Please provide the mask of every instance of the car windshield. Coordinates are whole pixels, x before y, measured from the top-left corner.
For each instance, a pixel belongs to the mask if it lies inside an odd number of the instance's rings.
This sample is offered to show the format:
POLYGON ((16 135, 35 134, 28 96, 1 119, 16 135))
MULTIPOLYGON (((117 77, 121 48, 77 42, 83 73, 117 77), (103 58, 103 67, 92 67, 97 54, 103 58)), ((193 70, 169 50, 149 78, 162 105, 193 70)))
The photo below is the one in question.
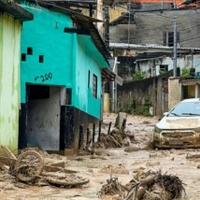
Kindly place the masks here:
POLYGON ((173 107, 175 108, 171 110, 168 116, 181 116, 179 117, 186 116, 200 116, 200 102, 182 102, 178 104, 176 105, 178 106, 173 107))

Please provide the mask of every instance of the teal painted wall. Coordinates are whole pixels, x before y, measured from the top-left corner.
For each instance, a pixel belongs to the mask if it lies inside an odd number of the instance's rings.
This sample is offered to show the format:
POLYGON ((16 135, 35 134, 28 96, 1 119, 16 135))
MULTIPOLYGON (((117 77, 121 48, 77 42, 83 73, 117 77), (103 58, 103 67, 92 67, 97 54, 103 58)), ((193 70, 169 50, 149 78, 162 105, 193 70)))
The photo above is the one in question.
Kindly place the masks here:
POLYGON ((89 113, 93 116, 98 116, 98 118, 100 118, 101 112, 101 66, 105 66, 98 63, 98 60, 102 60, 101 59, 97 57, 98 53, 96 49, 91 47, 93 47, 93 42, 90 37, 91 36, 82 35, 78 35, 76 38, 76 52, 77 60, 76 58, 75 77, 75 90, 73 94, 73 105, 88 113, 89 113), (97 98, 93 96, 92 89, 93 91, 92 82, 93 78, 93 74, 94 74, 98 77, 97 80, 98 81, 97 88, 97 98), (88 71, 90 71, 90 75, 89 82, 90 80, 89 87, 88 86, 88 71))
POLYGON ((38 7, 31 7, 27 5, 22 6, 29 11, 34 14, 34 20, 32 21, 25 22, 22 31, 22 44, 21 53, 26 53, 26 61, 21 61, 21 102, 24 103, 26 102, 26 91, 25 87, 26 83, 40 84, 45 85, 62 85, 68 87, 72 87, 71 83, 72 71, 71 67, 73 60, 71 59, 72 55, 71 48, 72 50, 72 35, 67 34, 63 31, 65 27, 71 27, 72 23, 71 19, 67 16, 38 7), (27 47, 31 47, 33 51, 33 55, 27 55, 27 47), (39 58, 40 54, 44 56, 44 63, 39 63, 39 58))
POLYGON ((4 13, 0 13, 0 145, 6 146, 15 153, 17 153, 18 145, 18 124, 19 104, 19 100, 20 90, 19 86, 20 78, 19 80, 20 58, 20 44, 21 26, 21 22, 15 19, 11 16, 4 13))
POLYGON ((66 27, 71 28, 73 23, 69 16, 40 7, 27 5, 21 5, 34 15, 34 20, 24 23, 22 34, 22 47, 21 52, 27 54, 27 48, 30 47, 33 49, 33 55, 26 55, 26 61, 21 61, 21 102, 26 103, 26 92, 25 87, 26 83, 49 85, 64 86, 67 88, 72 88, 72 106, 73 106, 97 118, 100 118, 101 110, 101 69, 108 67, 108 64, 96 47, 90 35, 78 35, 75 33, 64 33, 64 28, 66 27), (98 78, 98 94, 96 99, 92 94, 92 78, 93 72, 98 78), (44 55, 44 63, 38 63, 39 55, 44 55), (91 70, 90 86, 88 89, 88 70, 91 70))

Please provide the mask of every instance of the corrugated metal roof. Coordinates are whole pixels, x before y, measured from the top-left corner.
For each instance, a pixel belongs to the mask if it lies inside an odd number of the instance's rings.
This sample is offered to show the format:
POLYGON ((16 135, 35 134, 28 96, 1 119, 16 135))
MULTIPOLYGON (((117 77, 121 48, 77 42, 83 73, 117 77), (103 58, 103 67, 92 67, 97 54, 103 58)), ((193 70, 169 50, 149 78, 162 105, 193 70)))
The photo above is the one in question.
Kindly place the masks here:
POLYGON ((14 17, 23 21, 29 20, 33 19, 33 15, 29 12, 24 9, 19 5, 15 3, 6 3, 2 0, 0 0, 0 12, 6 12, 13 16, 14 17))
MULTIPOLYGON (((173 50, 173 47, 165 46, 154 44, 135 44, 119 43, 110 43, 110 48, 128 49, 154 49, 169 50, 173 50)), ((179 47, 176 49, 181 50, 187 50, 185 51, 191 50, 196 51, 200 51, 200 48, 186 47, 179 47)))

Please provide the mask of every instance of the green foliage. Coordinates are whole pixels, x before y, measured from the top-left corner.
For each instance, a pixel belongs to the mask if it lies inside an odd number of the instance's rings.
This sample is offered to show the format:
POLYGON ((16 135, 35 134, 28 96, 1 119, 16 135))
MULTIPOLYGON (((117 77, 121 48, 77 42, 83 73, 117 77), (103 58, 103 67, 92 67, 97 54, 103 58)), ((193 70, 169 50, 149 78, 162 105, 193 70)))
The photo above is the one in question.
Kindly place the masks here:
POLYGON ((186 67, 185 66, 182 70, 181 76, 185 78, 189 78, 190 76, 190 68, 186 67))
POLYGON ((133 80, 143 80, 145 77, 145 72, 139 71, 135 72, 132 76, 133 76, 133 80))
POLYGON ((146 116, 150 116, 149 109, 150 108, 152 104, 150 99, 151 98, 147 96, 145 99, 145 100, 144 104, 140 104, 142 103, 137 101, 138 100, 133 99, 129 101, 120 108, 120 111, 126 112, 130 114, 141 115, 146 116))

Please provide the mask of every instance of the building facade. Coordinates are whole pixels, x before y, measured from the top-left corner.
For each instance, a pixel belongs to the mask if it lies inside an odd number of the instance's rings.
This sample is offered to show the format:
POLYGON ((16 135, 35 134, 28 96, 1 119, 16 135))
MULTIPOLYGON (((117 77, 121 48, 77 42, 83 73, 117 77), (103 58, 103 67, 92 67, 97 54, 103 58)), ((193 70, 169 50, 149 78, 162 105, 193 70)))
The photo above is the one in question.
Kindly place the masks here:
POLYGON ((18 121, 20 90, 20 77, 19 79, 20 71, 20 42, 22 23, 24 20, 28 20, 32 19, 32 15, 17 5, 13 2, 7 4, 6 1, 0 1, 0 144, 9 148, 16 153, 18 148, 18 121))
MULTIPOLYGON (((123 14, 119 17, 111 22, 110 27, 110 46, 115 57, 117 57, 118 63, 118 72, 125 82, 132 82, 141 80, 145 83, 145 79, 161 76, 173 70, 173 59, 174 31, 173 26, 175 26, 175 20, 174 16, 176 16, 177 42, 177 76, 183 76, 184 79, 186 71, 190 77, 189 71, 193 71, 193 78, 199 78, 200 73, 200 42, 198 34, 200 29, 198 21, 199 15, 198 9, 194 10, 190 9, 186 9, 156 10, 154 7, 154 10, 146 12, 141 10, 135 10, 135 12, 127 13, 123 14)), ((167 110, 166 105, 169 105, 166 101, 168 93, 171 93, 170 88, 166 89, 166 82, 163 87, 165 91, 164 93, 160 90, 156 90, 158 95, 156 96, 163 96, 163 100, 162 104, 164 109, 158 108, 155 98, 151 98, 151 105, 154 105, 155 114, 157 109, 161 113, 167 110)), ((126 91, 126 87, 121 87, 119 95, 126 91)), ((145 96, 145 91, 143 94, 141 90, 139 90, 140 96, 145 96)), ((137 93, 137 88, 130 92, 137 93)), ((190 94, 183 97, 184 98, 191 96, 195 96, 190 94)), ((137 85, 136 82, 132 85, 137 85)), ((131 98, 135 98, 133 95, 131 98)))
POLYGON ((21 58, 21 105, 22 109, 21 113, 20 130, 20 147, 31 146, 38 146, 45 150, 58 151, 68 149, 78 149, 82 144, 85 137, 86 131, 90 124, 94 124, 101 119, 102 111, 102 71, 109 68, 108 60, 109 55, 93 23, 97 20, 82 15, 70 10, 51 5, 25 5, 21 5, 34 15, 34 20, 30 22, 25 23, 22 33, 21 58))

